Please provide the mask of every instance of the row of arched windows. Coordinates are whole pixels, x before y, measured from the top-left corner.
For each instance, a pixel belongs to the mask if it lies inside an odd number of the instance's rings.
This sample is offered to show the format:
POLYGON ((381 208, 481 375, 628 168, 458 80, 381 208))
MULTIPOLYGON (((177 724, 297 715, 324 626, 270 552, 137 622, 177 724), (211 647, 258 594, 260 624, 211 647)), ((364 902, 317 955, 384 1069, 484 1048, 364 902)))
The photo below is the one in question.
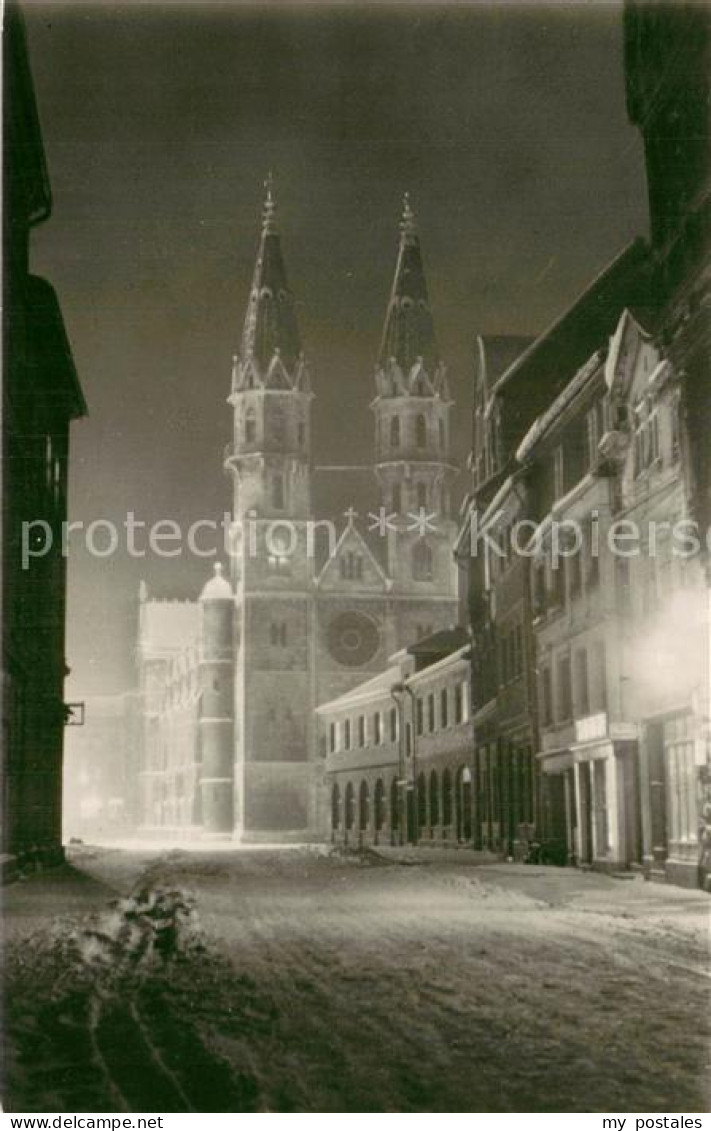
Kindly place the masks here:
MULTIPOLYGON (((353 782, 348 782, 342 795, 338 782, 333 784, 331 796, 331 822, 333 831, 381 832, 387 822, 392 831, 398 828, 400 813, 400 802, 397 778, 393 776, 389 788, 387 805, 385 783, 381 777, 376 782, 371 802, 371 791, 367 781, 363 779, 357 789, 353 782)), ((416 808, 420 829, 452 826, 455 815, 455 780, 450 769, 446 767, 441 775, 433 769, 428 777, 423 773, 418 774, 416 795, 416 808)), ((470 782, 470 775, 466 767, 460 767, 456 775, 457 788, 460 792, 462 784, 470 782)))

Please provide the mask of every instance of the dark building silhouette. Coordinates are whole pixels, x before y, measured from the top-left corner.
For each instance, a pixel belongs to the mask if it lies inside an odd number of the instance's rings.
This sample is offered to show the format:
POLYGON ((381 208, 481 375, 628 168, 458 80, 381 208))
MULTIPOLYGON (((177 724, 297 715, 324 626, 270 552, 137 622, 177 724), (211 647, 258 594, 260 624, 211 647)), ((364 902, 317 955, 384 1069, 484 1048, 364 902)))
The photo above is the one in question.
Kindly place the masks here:
MULTIPOLYGON (((702 560, 705 568, 707 589, 711 586, 711 383, 708 372, 711 353, 711 165, 710 132, 711 64, 711 9, 704 3, 627 2, 625 13, 625 59, 628 114, 641 131, 645 148, 653 256, 660 303, 654 335, 666 359, 678 375, 680 399, 680 443, 686 503, 699 528, 702 560)), ((653 753, 642 801, 650 868, 673 879, 675 875, 669 852, 673 808, 668 788, 669 757, 662 719, 652 723, 647 745, 653 753)), ((706 673, 706 701, 696 705, 700 717, 706 719, 705 732, 697 737, 696 761, 700 786, 698 802, 699 882, 708 888, 711 881, 711 775, 708 742, 708 669, 706 673)))
POLYGON ((86 411, 57 297, 49 282, 33 274, 29 263, 32 228, 48 219, 53 205, 21 12, 12 5, 5 12, 4 55, 4 364, 2 454, 3 491, 3 660, 2 852, 8 869, 28 863, 50 863, 62 858, 61 787, 63 738, 67 711, 64 703, 66 562, 62 552, 62 525, 67 513, 67 477, 70 421, 86 411), (28 560, 30 530, 37 556, 28 560), (52 549, 39 557, 51 534, 52 549), (27 526, 42 520, 47 526, 27 526))

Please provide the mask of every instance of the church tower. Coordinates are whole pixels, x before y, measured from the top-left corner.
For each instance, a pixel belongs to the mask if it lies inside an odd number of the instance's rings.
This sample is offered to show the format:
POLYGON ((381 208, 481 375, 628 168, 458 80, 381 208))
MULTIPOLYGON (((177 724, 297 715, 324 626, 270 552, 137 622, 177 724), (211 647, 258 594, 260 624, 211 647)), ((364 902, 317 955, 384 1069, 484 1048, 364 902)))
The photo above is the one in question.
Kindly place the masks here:
POLYGON ((392 580, 394 596, 430 599, 432 615, 419 624, 435 629, 455 619, 452 599, 456 591, 456 572, 452 552, 457 530, 451 514, 451 484, 457 470, 450 458, 450 414, 452 405, 445 370, 439 356, 415 216, 406 194, 401 222, 399 249, 376 370, 376 397, 372 404, 375 418, 376 474, 380 485, 383 514, 389 516, 387 571, 392 580))
POLYGON ((233 441, 224 464, 233 477, 234 497, 231 553, 232 583, 236 598, 234 832, 243 840, 302 839, 313 824, 309 760, 312 744, 313 666, 309 641, 311 637, 313 565, 307 535, 307 521, 310 515, 310 409, 312 396, 308 368, 302 351, 294 296, 288 284, 270 181, 264 206, 262 228, 238 356, 234 359, 230 397, 234 418, 233 441))

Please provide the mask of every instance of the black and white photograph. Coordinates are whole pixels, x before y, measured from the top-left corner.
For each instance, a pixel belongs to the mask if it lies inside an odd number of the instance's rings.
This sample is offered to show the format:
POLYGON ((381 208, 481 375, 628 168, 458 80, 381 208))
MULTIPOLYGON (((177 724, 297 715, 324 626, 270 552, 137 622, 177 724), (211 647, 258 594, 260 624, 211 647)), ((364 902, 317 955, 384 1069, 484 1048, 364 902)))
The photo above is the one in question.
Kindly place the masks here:
POLYGON ((261 0, 6 0, 3 7, 2 756, 0 763, 0 1107, 6 1127, 184 1129, 226 1114, 477 1113, 483 1131, 565 1113, 589 1131, 705 1128, 711 1092, 711 5, 704 0, 261 0))

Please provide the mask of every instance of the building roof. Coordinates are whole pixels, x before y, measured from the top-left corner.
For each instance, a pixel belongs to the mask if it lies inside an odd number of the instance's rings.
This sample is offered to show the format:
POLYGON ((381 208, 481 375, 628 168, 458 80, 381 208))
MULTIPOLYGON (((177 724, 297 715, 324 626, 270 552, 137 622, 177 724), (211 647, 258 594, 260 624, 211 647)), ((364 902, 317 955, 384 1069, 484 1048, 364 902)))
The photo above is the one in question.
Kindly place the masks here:
POLYGON ((496 382, 494 391, 499 393, 523 376, 528 388, 534 389, 539 380, 549 387, 551 374, 560 374, 559 381, 561 387, 610 334, 616 325, 622 307, 640 300, 645 294, 644 268, 648 262, 648 247, 642 239, 636 239, 612 260, 565 311, 540 335, 533 341, 496 382))
POLYGON ((52 198, 34 85, 27 46, 24 18, 18 3, 9 3, 5 6, 4 64, 5 93, 4 102, 5 132, 5 209, 11 208, 11 218, 15 223, 21 215, 22 222, 32 225, 48 218, 52 208, 52 198), (8 155, 13 155, 14 160, 8 160, 8 155))
POLYGON ((42 391, 52 405, 61 406, 69 419, 85 416, 87 408, 74 362, 59 302, 53 286, 41 276, 29 275, 27 283, 27 309, 29 353, 28 359, 35 386, 42 391))
POLYGON ((393 360, 406 375, 420 359, 429 372, 436 370, 439 358, 415 216, 406 193, 400 227, 400 240, 395 273, 388 306, 378 359, 379 367, 387 367, 393 360))
POLYGON ((435 662, 460 649, 471 642, 467 630, 461 626, 452 626, 451 628, 440 630, 424 638, 409 646, 407 650, 409 654, 415 657, 417 670, 435 662))
POLYGON ((578 371, 569 383, 543 414, 536 419, 524 437, 516 453, 516 461, 523 462, 575 398, 601 368, 603 364, 606 352, 603 348, 595 352, 578 371))
POLYGON ((360 684, 350 691, 317 707, 316 710, 319 714, 346 709, 390 694, 391 688, 402 681, 403 675, 402 669, 398 666, 392 666, 376 676, 360 684))
POLYGON ((476 339, 478 368, 477 376, 483 387, 486 397, 498 380, 534 341, 533 336, 515 335, 501 335, 479 334, 476 339))
POLYGON ((288 285, 285 265, 275 218, 276 208, 270 179, 267 183, 261 235, 241 340, 241 359, 243 363, 254 360, 261 372, 265 371, 277 353, 287 370, 292 370, 302 352, 294 297, 288 285))

